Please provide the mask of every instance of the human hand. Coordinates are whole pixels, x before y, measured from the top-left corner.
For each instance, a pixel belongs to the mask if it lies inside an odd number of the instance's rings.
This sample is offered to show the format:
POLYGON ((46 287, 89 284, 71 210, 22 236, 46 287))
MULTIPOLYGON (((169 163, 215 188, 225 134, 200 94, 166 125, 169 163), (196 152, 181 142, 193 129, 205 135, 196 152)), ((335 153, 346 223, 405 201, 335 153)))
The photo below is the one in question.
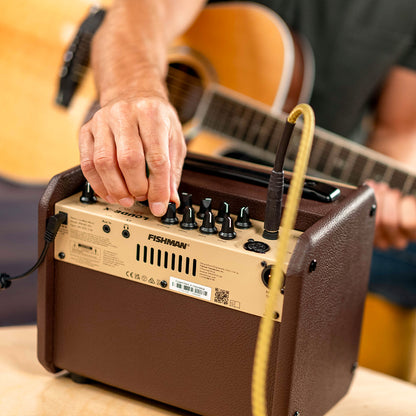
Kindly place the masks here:
POLYGON ((374 243, 377 248, 384 249, 392 248, 405 249, 409 242, 416 240, 416 199, 412 196, 404 196, 396 189, 391 189, 386 183, 377 183, 369 179, 366 183, 374 189, 377 204, 376 219, 376 225, 374 243))
POLYGON ((110 203, 118 203, 125 207, 131 207, 135 200, 141 201, 148 200, 151 212, 156 216, 163 216, 170 200, 178 205, 180 201, 177 191, 179 185, 186 148, 181 126, 175 110, 164 97, 145 94, 137 97, 130 97, 113 100, 106 104, 81 128, 79 139, 80 163, 84 175, 96 193, 110 203), (146 162, 150 176, 146 177, 146 162))

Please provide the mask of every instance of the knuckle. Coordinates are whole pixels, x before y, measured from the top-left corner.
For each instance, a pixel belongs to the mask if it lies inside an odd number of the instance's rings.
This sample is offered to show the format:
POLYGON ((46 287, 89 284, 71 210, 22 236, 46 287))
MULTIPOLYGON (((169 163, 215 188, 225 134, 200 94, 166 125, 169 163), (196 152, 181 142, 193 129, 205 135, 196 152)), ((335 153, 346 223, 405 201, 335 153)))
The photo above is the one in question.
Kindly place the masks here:
POLYGON ((162 102, 159 98, 146 98, 136 103, 136 107, 138 110, 141 116, 150 119, 163 121, 165 125, 169 125, 169 117, 166 104, 162 102))
POLYGON ((91 120, 92 124, 95 125, 102 122, 106 118, 104 109, 99 109, 94 115, 92 119, 91 120))
POLYGON ((136 105, 138 109, 142 112, 150 114, 157 112, 159 112, 161 108, 161 104, 160 101, 154 98, 148 98, 138 101, 136 105))
POLYGON ((89 173, 94 171, 95 169, 95 165, 93 160, 89 158, 81 158, 80 163, 81 168, 84 173, 85 174, 89 174, 89 173))
POLYGON ((114 161, 112 157, 106 154, 98 153, 100 154, 95 155, 94 158, 94 163, 96 167, 104 169, 107 169, 112 167, 114 163, 114 161))
POLYGON ((118 155, 118 160, 119 166, 123 169, 130 169, 138 167, 142 162, 142 158, 140 156, 138 152, 131 150, 127 150, 122 152, 118 155))
POLYGON ((149 166, 150 167, 154 169, 167 169, 169 166, 169 156, 164 153, 149 153, 146 157, 147 162, 149 166))
POLYGON ((130 113, 130 104, 123 100, 120 101, 115 102, 117 103, 112 104, 109 110, 110 115, 116 119, 124 119, 128 117, 130 113))

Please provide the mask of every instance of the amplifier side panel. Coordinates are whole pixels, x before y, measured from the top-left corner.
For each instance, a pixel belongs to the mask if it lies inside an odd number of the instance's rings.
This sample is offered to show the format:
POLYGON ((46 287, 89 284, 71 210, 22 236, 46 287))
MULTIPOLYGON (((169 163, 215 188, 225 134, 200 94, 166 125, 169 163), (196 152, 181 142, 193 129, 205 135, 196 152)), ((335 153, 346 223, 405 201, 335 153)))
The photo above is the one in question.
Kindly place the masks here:
POLYGON ((363 310, 368 282, 375 222, 371 207, 375 202, 371 188, 362 186, 326 216, 311 227, 301 236, 288 271, 286 282, 284 307, 279 342, 279 356, 276 377, 276 398, 273 408, 273 415, 293 415, 297 410, 302 415, 319 416, 325 413, 341 398, 346 394, 352 379, 357 360, 363 310), (315 259, 316 269, 312 264, 315 259))

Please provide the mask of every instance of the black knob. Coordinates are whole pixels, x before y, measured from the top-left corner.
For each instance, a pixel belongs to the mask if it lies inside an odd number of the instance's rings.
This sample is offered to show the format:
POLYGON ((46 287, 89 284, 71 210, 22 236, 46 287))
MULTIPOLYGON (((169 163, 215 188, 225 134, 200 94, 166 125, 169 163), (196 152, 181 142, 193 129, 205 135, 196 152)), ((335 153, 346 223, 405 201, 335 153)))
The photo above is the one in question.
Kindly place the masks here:
POLYGON ((227 214, 226 214, 223 219, 221 231, 219 232, 219 236, 221 239, 228 240, 234 239, 236 237, 236 233, 234 230, 234 226, 232 218, 227 214))
POLYGON ((184 211, 186 207, 191 206, 192 206, 192 194, 186 193, 187 192, 182 192, 180 196, 180 205, 177 211, 179 214, 183 214, 184 211))
POLYGON ((215 219, 213 214, 212 211, 206 211, 204 215, 203 222, 200 228, 200 232, 204 234, 215 234, 218 232, 216 227, 215 226, 215 219))
POLYGON ((162 223, 167 224, 177 224, 179 221, 176 215, 176 207, 175 203, 171 202, 169 202, 166 213, 163 215, 161 219, 162 223))
POLYGON ((216 217, 216 222, 221 223, 223 223, 225 215, 229 215, 229 205, 227 202, 223 202, 220 207, 218 211, 218 213, 216 217))
POLYGON ((97 202, 97 199, 93 190, 89 182, 85 182, 80 200, 83 203, 88 204, 92 204, 97 202))
POLYGON ((242 207, 235 223, 235 226, 240 229, 246 229, 251 227, 252 225, 249 216, 249 208, 247 207, 242 207))
POLYGON ((189 206, 184 209, 182 221, 180 223, 180 227, 184 229, 196 229, 198 226, 195 220, 195 212, 191 205, 189 206))
POLYGON ((197 214, 197 216, 199 219, 203 219, 206 212, 211 210, 212 202, 212 198, 204 198, 200 203, 200 208, 197 214))

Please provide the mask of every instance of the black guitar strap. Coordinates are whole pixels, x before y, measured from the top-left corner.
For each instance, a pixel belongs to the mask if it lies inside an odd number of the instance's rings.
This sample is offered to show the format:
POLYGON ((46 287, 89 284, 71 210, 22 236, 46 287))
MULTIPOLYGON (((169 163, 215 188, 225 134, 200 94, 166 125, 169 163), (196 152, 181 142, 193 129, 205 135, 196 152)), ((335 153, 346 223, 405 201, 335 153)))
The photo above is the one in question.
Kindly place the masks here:
POLYGON ((91 42, 95 33, 103 21, 105 14, 105 10, 96 7, 92 7, 88 15, 81 24, 70 46, 65 52, 59 78, 59 89, 56 98, 56 103, 61 106, 68 107, 75 93, 83 78, 89 63, 91 42))

